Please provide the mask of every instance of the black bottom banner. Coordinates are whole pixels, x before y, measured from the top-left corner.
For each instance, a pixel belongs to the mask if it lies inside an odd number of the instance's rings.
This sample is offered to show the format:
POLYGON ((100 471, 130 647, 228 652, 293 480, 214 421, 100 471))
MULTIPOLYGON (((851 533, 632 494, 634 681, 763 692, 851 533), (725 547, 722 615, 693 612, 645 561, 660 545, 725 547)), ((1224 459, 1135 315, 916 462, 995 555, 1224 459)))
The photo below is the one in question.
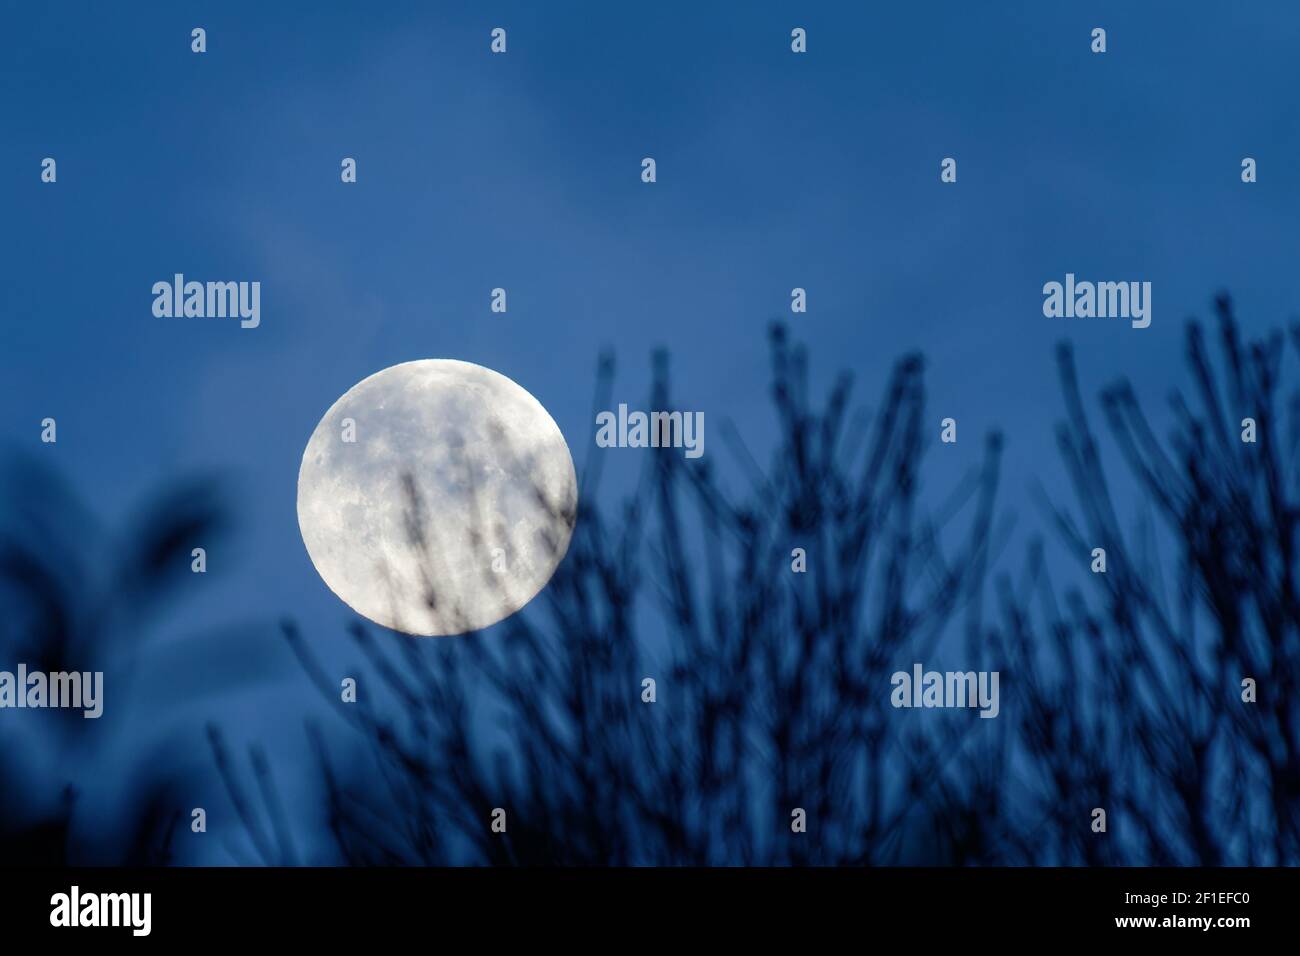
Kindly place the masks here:
POLYGON ((667 938, 685 931, 693 938, 815 939, 830 931, 863 934, 920 932, 923 939, 1070 939, 1100 935, 1186 938, 1193 934, 1228 945, 1242 933, 1279 933, 1292 921, 1300 875, 1295 869, 428 869, 175 869, 33 869, 0 871, 0 915, 7 939, 78 933, 83 941, 117 937, 205 943, 242 940, 324 943, 379 941, 407 931, 420 940, 436 929, 455 934, 445 941, 523 939, 533 942, 667 938))

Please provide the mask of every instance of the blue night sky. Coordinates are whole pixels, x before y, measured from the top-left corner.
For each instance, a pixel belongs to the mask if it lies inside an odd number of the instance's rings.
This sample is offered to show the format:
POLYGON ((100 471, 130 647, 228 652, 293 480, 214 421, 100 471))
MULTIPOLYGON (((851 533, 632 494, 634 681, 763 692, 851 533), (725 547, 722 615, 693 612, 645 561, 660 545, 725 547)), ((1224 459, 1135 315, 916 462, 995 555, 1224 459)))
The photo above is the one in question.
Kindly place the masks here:
MULTIPOLYGON (((1051 430, 1062 413, 1052 347, 1073 339, 1087 391, 1126 375, 1155 409, 1181 377, 1184 321, 1228 288, 1248 331, 1258 333, 1292 319, 1300 200, 1300 113, 1295 83, 1300 7, 1187 3, 807 4, 293 4, 176 2, 160 12, 129 4, 8 4, 0 31, 0 217, 4 267, 0 272, 0 440, 5 450, 48 460, 108 528, 122 527, 148 492, 183 474, 217 472, 231 479, 239 524, 157 630, 152 679, 179 701, 168 727, 183 739, 216 713, 235 737, 300 736, 302 711, 315 701, 275 630, 281 616, 296 618, 326 658, 353 655, 342 628, 350 614, 314 573, 296 525, 295 486, 302 451, 321 414, 356 381, 392 364, 429 356, 463 359, 501 371, 534 394, 562 428, 579 468, 595 451, 592 401, 597 353, 612 347, 620 363, 613 400, 645 407, 652 349, 670 348, 677 406, 706 413, 706 456, 727 467, 720 425, 730 418, 764 460, 769 414, 767 325, 785 317, 809 350, 819 395, 842 367, 855 372, 857 402, 874 406, 893 361, 910 349, 926 353, 930 418, 957 417, 961 439, 942 468, 933 447, 927 477, 939 498, 979 457, 983 433, 997 427, 1007 435, 1002 502, 1019 503, 1035 478, 1052 488, 1062 476, 1051 430), (1083 279, 1151 281, 1153 324, 1044 318, 1041 286, 1070 272, 1083 279), (180 272, 193 279, 261 281, 262 325, 153 316, 151 284, 180 272), (508 55, 489 54, 489 30, 508 29, 508 55), (790 315, 792 287, 808 289, 808 314, 790 315), (58 445, 39 443, 41 419, 58 419, 58 445), (357 158, 359 183, 340 183, 341 158, 357 158), (489 312, 489 291, 508 289, 508 314, 489 312), (808 54, 790 53, 792 27, 808 29, 808 54), (1108 29, 1108 53, 1089 52, 1092 27, 1108 29), (1258 159, 1259 183, 1240 182, 1242 157, 1258 159), (208 53, 190 53, 192 27, 207 28, 208 53), (958 183, 940 183, 939 162, 957 158, 958 183), (657 159, 658 183, 639 181, 643 156, 657 159), (40 161, 57 159, 58 183, 40 182, 40 161), (201 696, 220 680, 220 708, 201 696)), ((612 493, 638 451, 613 450, 612 493)))

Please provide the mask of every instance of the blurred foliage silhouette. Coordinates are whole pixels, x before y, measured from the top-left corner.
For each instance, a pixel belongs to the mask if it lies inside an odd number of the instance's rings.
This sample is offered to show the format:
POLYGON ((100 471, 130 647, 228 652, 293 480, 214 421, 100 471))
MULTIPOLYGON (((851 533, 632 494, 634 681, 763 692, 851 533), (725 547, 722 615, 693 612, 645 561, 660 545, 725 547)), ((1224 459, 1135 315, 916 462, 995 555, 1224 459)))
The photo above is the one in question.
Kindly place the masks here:
MULTIPOLYGON (((1300 608, 1295 577, 1300 392, 1279 392, 1285 338, 1244 341, 1226 296, 1217 300, 1217 363, 1198 323, 1186 331, 1191 393, 1172 395, 1173 430, 1159 440, 1127 381, 1102 390, 1099 406, 1110 448, 1103 450, 1068 345, 1057 354, 1065 411, 1057 442, 1072 485, 1068 501, 1041 496, 1049 537, 1034 537, 1014 574, 995 550, 1011 536, 996 503, 1002 440, 994 433, 944 495, 921 495, 923 467, 937 424, 927 414, 920 356, 897 362, 874 415, 850 415, 851 379, 835 380, 822 406, 810 399, 806 353, 774 328, 772 397, 780 429, 770 465, 761 468, 734 430, 723 429, 739 490, 729 487, 710 460, 647 451, 636 489, 613 511, 598 506, 603 455, 590 456, 569 553, 535 605, 486 634, 413 640, 355 621, 348 630, 366 662, 356 703, 340 702, 338 679, 291 620, 283 633, 335 713, 307 725, 325 834, 288 812, 264 750, 253 747, 245 769, 213 726, 208 742, 248 847, 231 847, 238 862, 380 864, 1167 865, 1300 863, 1300 608), (1001 715, 987 721, 970 709, 893 710, 889 675, 917 662, 933 668, 1001 672, 1001 715), (1239 440, 1244 417, 1257 422, 1258 443, 1239 440), (792 549, 806 549, 807 573, 791 572, 792 549), (1095 807, 1108 811, 1108 833, 1091 831, 1095 807), (1106 573, 1088 570, 1095 547, 1106 549, 1106 573), (807 833, 791 832, 792 809, 807 811, 807 833), (1258 681, 1258 702, 1242 701, 1243 679, 1258 681), (506 833, 491 830, 494 808, 507 811, 506 833), (655 679, 656 702, 642 700, 644 678, 655 679)), ((159 501, 107 579, 90 567, 98 531, 53 477, 27 464, 12 470, 0 566, 7 609, 0 648, 47 670, 113 664, 143 615, 171 590, 195 532, 225 522, 211 489, 191 488, 159 501)), ((0 857, 9 862, 76 862, 70 828, 78 794, 53 770, 34 796, 10 737, 0 737, 0 857)), ((166 863, 180 804, 173 779, 143 777, 120 859, 166 863)), ((671 409, 667 356, 657 355, 650 408, 671 409)), ((612 407, 613 360, 600 360, 595 410, 612 407)), ((60 721, 58 748, 92 731, 78 715, 60 721)))
MULTIPOLYGON (((1104 544, 1109 569, 1083 586, 1068 586, 1059 605, 1039 550, 1031 554, 1023 577, 999 584, 1009 669, 1018 687, 1019 741, 1032 769, 1019 810, 1020 827, 1003 827, 1012 859, 1038 862, 1179 865, 1295 865, 1300 862, 1300 645, 1300 609, 1296 592, 1297 452, 1300 447, 1300 391, 1278 394, 1285 343, 1281 334, 1245 343, 1227 295, 1215 300, 1222 367, 1217 373, 1200 324, 1188 324, 1186 349, 1194 394, 1171 396, 1175 430, 1164 444, 1154 434, 1129 383, 1123 381, 1101 393, 1102 414, 1124 466, 1140 486, 1145 513, 1127 526, 1121 523, 1067 346, 1057 352, 1069 420, 1058 428, 1058 443, 1074 485, 1077 515, 1049 508, 1069 552, 1082 556, 1104 544), (1091 806, 1109 807, 1122 839, 1098 840, 1076 824, 1091 806), (1258 683, 1258 702, 1244 703, 1243 680, 1258 683), (1246 417, 1257 423, 1257 442, 1242 441, 1246 417)), ((1299 327, 1292 329, 1293 344, 1300 348, 1299 327)))
POLYGON ((132 695, 132 679, 152 620, 189 580, 192 542, 216 543, 229 526, 229 510, 213 480, 178 482, 153 497, 122 534, 101 527, 50 467, 32 458, 13 456, 0 474, 5 510, 0 527, 0 603, 6 612, 0 622, 0 669, 12 671, 18 661, 33 671, 103 671, 108 701, 100 718, 85 719, 80 709, 5 712, 0 731, 0 864, 58 865, 104 862, 158 864, 172 861, 171 841, 182 812, 176 796, 180 773, 131 761, 129 753, 116 765, 128 779, 130 793, 110 826, 102 826, 105 809, 81 807, 78 781, 120 743, 121 719, 131 705, 147 703, 132 695))
MULTIPOLYGON (((546 620, 516 614, 496 636, 424 641, 378 635, 358 621, 350 631, 388 692, 345 705, 292 622, 284 630, 309 673, 369 746, 369 761, 334 759, 319 727, 313 733, 337 860, 353 864, 1297 864, 1300 711, 1294 543, 1298 393, 1284 429, 1277 409, 1282 337, 1244 344, 1226 297, 1216 303, 1223 369, 1216 373, 1199 324, 1186 333, 1194 398, 1174 395, 1175 428, 1167 443, 1157 439, 1126 381, 1104 390, 1100 407, 1131 491, 1110 484, 1067 345, 1057 355, 1067 416, 1057 435, 1073 488, 1072 505, 1043 499, 1053 539, 1034 538, 1018 575, 994 571, 993 547, 1008 536, 994 517, 1001 439, 988 436, 980 463, 937 505, 923 504, 917 488, 929 427, 919 355, 898 361, 875 416, 848 425, 849 378, 836 381, 823 408, 809 403, 806 356, 777 327, 772 334, 773 392, 781 443, 763 471, 733 432, 725 436, 749 484, 738 497, 724 492, 713 468, 670 454, 646 454, 643 480, 615 520, 593 507, 603 456, 591 457, 572 548, 545 594, 546 620), (896 711, 889 706, 890 673, 942 657, 964 670, 1002 672, 1002 716, 981 721, 972 710, 896 711), (1257 420, 1259 443, 1240 442, 1238 419, 1257 420), (1106 547, 1107 573, 1089 573, 1092 548, 1106 547), (791 548, 807 549, 808 573, 791 573, 791 548), (1242 702, 1241 680, 1259 681, 1259 703, 1242 702), (641 701, 642 678, 655 677, 658 703, 641 701), (1092 832, 1094 807, 1108 811, 1108 834, 1092 832), (794 807, 807 811, 807 833, 791 832, 794 807), (1124 493, 1137 505, 1131 523, 1117 517, 1124 493), (488 826, 496 807, 508 812, 505 834, 488 826)), ((670 408, 666 359, 659 355, 651 408, 670 408)), ((596 409, 610 407, 611 359, 601 361, 596 409)))
MULTIPOLYGON (((1158 441, 1126 381, 1102 392, 1101 412, 1129 479, 1138 518, 1123 523, 1067 345, 1057 355, 1067 415, 1057 434, 1074 493, 1073 504, 1043 500, 1056 541, 1032 540, 1020 574, 996 574, 991 547, 1007 535, 994 522, 1000 436, 985 439, 982 461, 931 511, 919 499, 919 473, 929 434, 919 355, 899 361, 874 417, 848 425, 849 378, 836 381, 823 408, 810 406, 805 355, 776 328, 771 341, 780 445, 764 472, 733 433, 726 436, 749 486, 730 497, 710 466, 648 453, 642 483, 614 521, 593 508, 602 455, 590 460, 572 549, 546 593, 546 622, 516 614, 493 639, 389 640, 357 622, 350 631, 389 693, 345 706, 292 623, 285 633, 322 690, 368 744, 373 767, 332 759, 321 730, 313 730, 337 858, 349 864, 1296 864, 1300 733, 1294 539, 1298 394, 1286 430, 1277 419, 1282 337, 1244 344, 1226 298, 1216 304, 1223 370, 1216 373, 1199 324, 1187 329, 1193 400, 1174 395, 1174 436, 1158 441), (963 670, 1002 671, 1002 715, 986 722, 969 710, 899 711, 888 706, 889 674, 944 656, 963 670), (1061 597, 1048 572, 1051 545, 1066 554, 1061 597), (1238 418, 1257 419, 1258 444, 1240 442, 1238 418), (1088 574, 1095 546, 1106 546, 1108 571, 1088 574), (806 548, 810 570, 792 575, 791 549, 806 548), (1260 701, 1243 703, 1241 680, 1260 682, 1260 701), (1092 832, 1092 808, 1108 811, 1107 834, 1092 832), (807 810, 807 833, 791 832, 792 808, 807 810), (644 676, 655 677, 658 703, 641 701, 644 676), (494 807, 507 809, 507 832, 489 829, 494 807)), ((652 408, 670 408, 666 359, 658 356, 652 408)), ((597 408, 610 407, 611 360, 602 360, 597 408)))

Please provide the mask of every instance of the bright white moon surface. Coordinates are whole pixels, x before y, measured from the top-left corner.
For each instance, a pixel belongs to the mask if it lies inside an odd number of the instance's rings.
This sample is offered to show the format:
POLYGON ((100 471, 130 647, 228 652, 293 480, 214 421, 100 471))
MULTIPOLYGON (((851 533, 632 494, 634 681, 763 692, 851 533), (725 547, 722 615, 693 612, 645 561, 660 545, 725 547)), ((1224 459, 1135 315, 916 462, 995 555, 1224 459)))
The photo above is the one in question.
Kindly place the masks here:
POLYGON ((324 414, 307 444, 299 471, 297 505, 299 525, 308 554, 325 584, 351 608, 377 624, 413 635, 442 636, 484 628, 514 614, 543 589, 566 553, 576 519, 577 487, 574 465, 562 433, 542 405, 527 390, 495 371, 462 361, 441 359, 406 362, 377 372, 351 388, 324 414))

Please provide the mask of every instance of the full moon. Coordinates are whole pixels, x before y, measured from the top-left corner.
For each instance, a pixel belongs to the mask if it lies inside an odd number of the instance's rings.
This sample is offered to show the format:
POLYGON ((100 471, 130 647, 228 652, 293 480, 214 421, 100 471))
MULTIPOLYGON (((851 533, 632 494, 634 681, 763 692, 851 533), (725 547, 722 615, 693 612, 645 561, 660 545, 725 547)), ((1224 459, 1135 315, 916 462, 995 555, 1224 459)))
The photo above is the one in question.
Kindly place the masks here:
POLYGON ((306 551, 325 584, 352 609, 377 624, 413 635, 444 636, 485 628, 517 612, 544 588, 567 551, 576 517, 577 487, 574 465, 562 433, 542 405, 527 390, 495 371, 462 361, 439 359, 407 362, 379 371, 352 387, 330 407, 316 427, 304 451, 297 485, 297 515, 306 551))

